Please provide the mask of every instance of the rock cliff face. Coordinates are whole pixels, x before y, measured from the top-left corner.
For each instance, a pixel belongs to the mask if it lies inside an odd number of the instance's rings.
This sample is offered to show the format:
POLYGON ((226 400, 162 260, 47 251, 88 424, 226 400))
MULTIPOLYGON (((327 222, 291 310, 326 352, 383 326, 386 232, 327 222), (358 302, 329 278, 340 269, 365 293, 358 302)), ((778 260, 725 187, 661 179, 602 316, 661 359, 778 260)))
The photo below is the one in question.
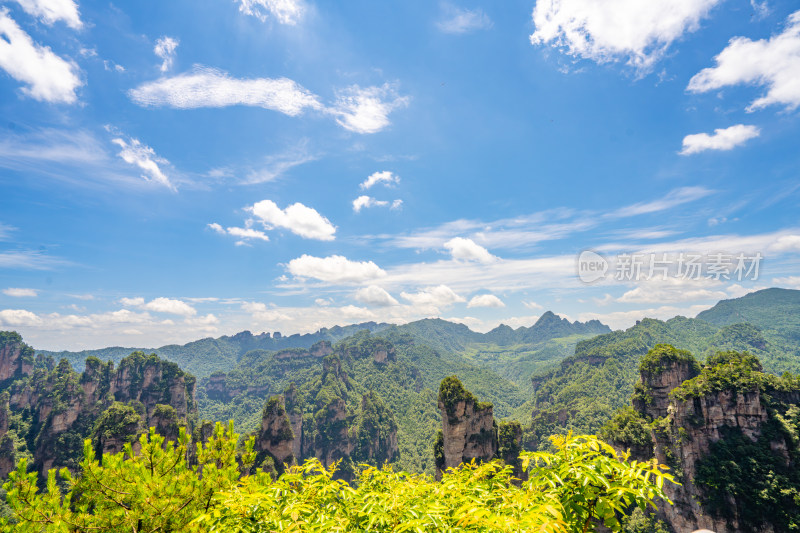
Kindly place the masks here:
MULTIPOLYGON (((294 464, 294 446, 295 438, 290 419, 284 404, 284 398, 280 396, 274 396, 268 401, 262 414, 262 422, 256 436, 255 451, 262 455, 271 457, 278 472, 283 473, 285 464, 290 465, 294 464)), ((257 458, 257 463, 262 463, 264 458, 257 458)))
MULTIPOLYGON (((65 466, 75 471, 83 453, 83 439, 92 437, 97 453, 118 452, 128 442, 133 442, 141 431, 153 425, 162 434, 171 439, 177 438, 179 427, 191 424, 196 416, 194 397, 195 379, 183 372, 174 364, 140 352, 135 352, 121 361, 119 368, 90 356, 82 374, 76 373, 65 359, 56 366, 44 359, 33 367, 27 359, 34 352, 16 334, 0 333, 0 365, 0 375, 17 376, 17 380, 2 394, 6 407, 0 411, 0 449, 5 439, 11 441, 6 454, 0 453, 13 467, 15 448, 23 447, 33 456, 33 467, 44 475, 49 468, 65 466), (10 417, 10 413, 18 413, 19 417, 10 417)), ((7 475, 8 469, 0 459, 0 475, 7 475)))
POLYGON ((322 375, 309 389, 299 390, 291 383, 281 396, 273 396, 267 402, 263 412, 261 426, 255 433, 256 466, 262 466, 267 457, 272 458, 278 473, 283 473, 285 463, 289 465, 315 456, 327 467, 337 461, 341 461, 337 475, 344 479, 350 479, 355 464, 364 462, 376 465, 397 459, 398 453, 397 425, 391 412, 377 395, 369 392, 361 396, 355 391, 338 357, 332 355, 324 358, 322 375))
POLYGON ((463 462, 468 462, 472 460, 485 461, 493 459, 498 451, 498 440, 497 425, 493 417, 493 405, 479 403, 475 397, 465 389, 457 378, 451 377, 443 380, 440 389, 438 403, 442 416, 442 433, 440 441, 436 447, 435 452, 438 472, 456 467, 463 462))
POLYGON ((18 379, 33 373, 34 354, 34 350, 23 342, 21 336, 15 332, 4 332, 0 331, 0 384, 11 379, 18 379))
MULTIPOLYGON (((670 466, 681 485, 666 484, 665 489, 674 505, 659 505, 659 515, 677 531, 707 529, 720 533, 747 531, 769 532, 782 530, 773 528, 769 509, 753 509, 759 503, 739 501, 735 492, 726 487, 736 483, 755 484, 766 480, 754 479, 724 479, 722 483, 703 484, 707 476, 716 474, 707 468, 701 475, 700 471, 718 446, 730 440, 730 435, 741 435, 744 442, 754 446, 760 441, 771 457, 760 456, 759 461, 771 460, 790 470, 796 467, 796 444, 786 432, 776 431, 775 416, 800 403, 799 383, 760 373, 761 367, 752 355, 731 353, 715 355, 701 373, 696 362, 673 348, 655 347, 640 364, 641 382, 637 386, 633 401, 634 407, 642 418, 642 427, 649 429, 652 446, 631 447, 631 451, 638 459, 647 459, 655 455, 659 462, 670 466), (743 509, 750 516, 762 513, 758 526, 741 521, 743 509), (723 501, 724 515, 710 504, 723 501)), ((738 469, 755 457, 737 457, 726 451, 726 463, 738 469)))

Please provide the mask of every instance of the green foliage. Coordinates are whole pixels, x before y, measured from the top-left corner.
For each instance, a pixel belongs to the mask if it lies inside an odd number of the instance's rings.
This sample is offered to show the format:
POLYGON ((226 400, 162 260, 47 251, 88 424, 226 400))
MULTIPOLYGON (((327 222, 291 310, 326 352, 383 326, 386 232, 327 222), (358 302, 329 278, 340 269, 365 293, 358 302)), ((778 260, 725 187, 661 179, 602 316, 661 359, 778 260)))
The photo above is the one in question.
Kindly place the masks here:
POLYGON ((353 456, 353 460, 359 463, 367 463, 379 466, 386 462, 393 462, 397 456, 389 452, 391 439, 397 434, 398 426, 392 413, 377 394, 373 392, 367 392, 362 398, 361 406, 354 423, 355 431, 355 448, 353 456))
MULTIPOLYGON (((774 531, 781 533, 800 530, 800 471, 796 466, 800 460, 800 455, 796 445, 789 445, 789 459, 774 451, 771 446, 772 441, 783 441, 781 428, 773 421, 755 442, 743 434, 739 428, 726 428, 720 440, 711 444, 709 453, 698 462, 695 484, 703 490, 703 504, 713 515, 730 521, 737 517, 741 530, 757 531, 768 523, 774 527, 774 531)), ((790 422, 796 428, 800 422, 800 418, 796 418, 790 422)), ((800 412, 795 411, 792 417, 796 417, 800 412)))
POLYGON ((626 406, 617 411, 613 418, 606 423, 600 430, 599 435, 602 439, 608 442, 618 443, 628 447, 652 447, 653 444, 649 422, 637 411, 630 406, 626 406))
POLYGON ((694 398, 725 390, 733 391, 739 393, 761 390, 772 390, 787 391, 800 390, 800 379, 793 377, 787 373, 783 378, 761 372, 762 368, 758 358, 746 352, 740 353, 731 351, 718 353, 711 357, 699 376, 684 382, 670 393, 671 397, 683 401, 694 398))
POLYGON ((458 404, 463 402, 466 406, 472 406, 475 411, 480 410, 479 403, 476 397, 466 390, 460 380, 455 376, 450 376, 442 380, 439 389, 438 401, 443 405, 448 415, 451 420, 456 419, 456 409, 458 404))
MULTIPOLYGON (((693 353, 705 353, 716 345, 737 344, 754 331, 752 327, 732 327, 721 331, 720 327, 701 320, 676 317, 665 322, 651 319, 644 319, 628 330, 609 333, 578 343, 573 356, 564 359, 559 368, 536 375, 536 390, 534 398, 513 411, 512 415, 525 422, 525 445, 533 450, 547 445, 546 437, 551 434, 572 431, 594 434, 620 408, 627 405, 632 394, 646 403, 649 399, 648 390, 633 388, 639 380, 639 362, 649 351, 660 344, 669 344, 679 352, 683 350, 693 353)), ((767 329, 761 329, 767 343, 759 353, 765 359, 765 367, 770 371, 800 370, 800 353, 797 349, 798 341, 793 348, 775 344, 767 329)), ((772 311, 766 308, 767 303, 763 301, 750 307, 748 318, 770 316, 772 311)), ((800 323, 795 316, 781 319, 785 332, 796 331, 800 342, 800 323)), ((731 300, 733 310, 741 300, 731 300)), ((749 338, 753 343, 761 345, 757 338, 749 338)))
POLYGON ((594 437, 569 437, 554 440, 558 454, 538 453, 524 455, 525 467, 532 466, 528 480, 517 485, 511 483, 511 469, 496 461, 480 464, 471 463, 446 471, 440 483, 427 476, 396 472, 389 467, 380 468, 370 467, 361 470, 354 486, 336 480, 332 469, 326 470, 316 459, 294 468, 274 482, 265 485, 263 478, 244 478, 234 490, 218 495, 212 508, 199 521, 211 531, 265 532, 270 531, 481 531, 487 532, 536 531, 548 532, 595 531, 598 521, 615 531, 621 530, 620 517, 633 506, 644 508, 663 496, 662 485, 671 478, 654 463, 630 462, 594 437))
POLYGON ((624 519, 623 524, 622 533, 672 533, 671 529, 668 525, 651 514, 651 516, 637 507, 631 514, 624 519))
POLYGON ((689 351, 685 350, 680 350, 669 344, 657 344, 640 360, 639 367, 640 374, 653 376, 662 373, 666 368, 668 364, 675 363, 685 363, 689 365, 694 375, 700 372, 700 365, 689 351))
MULTIPOLYGON (((190 440, 182 430, 175 445, 167 442, 151 428, 149 434, 143 434, 138 441, 139 450, 135 452, 130 442, 120 454, 108 454, 99 462, 89 439, 85 443, 80 477, 73 477, 66 468, 58 472, 62 482, 57 481, 56 470, 49 470, 45 491, 38 491, 35 473, 27 473, 27 463, 21 460, 4 487, 12 517, 2 525, 2 531, 26 532, 155 531, 196 531, 203 530, 193 521, 209 509, 217 492, 230 490, 237 486, 241 463, 237 460, 236 445, 237 437, 231 424, 226 431, 218 422, 211 439, 204 445, 198 444, 197 463, 191 466, 187 460, 190 440)), ((245 467, 252 458, 252 440, 240 460, 245 467)))
POLYGON ((91 439, 96 454, 101 457, 103 443, 111 439, 115 439, 124 442, 130 442, 135 441, 141 430, 142 420, 141 416, 143 413, 135 407, 118 402, 114 402, 111 406, 102 413, 95 422, 91 434, 91 439))

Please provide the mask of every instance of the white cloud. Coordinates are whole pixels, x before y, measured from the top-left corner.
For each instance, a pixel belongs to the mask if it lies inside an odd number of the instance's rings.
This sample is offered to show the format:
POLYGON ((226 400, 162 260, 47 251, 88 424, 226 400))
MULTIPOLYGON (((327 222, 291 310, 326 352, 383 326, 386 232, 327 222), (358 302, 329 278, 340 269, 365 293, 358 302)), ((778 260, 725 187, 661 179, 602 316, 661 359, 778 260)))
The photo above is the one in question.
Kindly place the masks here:
POLYGON ((154 52, 158 57, 162 59, 162 63, 160 67, 161 72, 168 72, 172 67, 174 62, 176 49, 179 45, 179 41, 167 36, 157 39, 154 49, 154 52))
POLYGON ((445 18, 437 23, 437 26, 442 32, 452 34, 461 34, 470 32, 475 30, 486 29, 492 27, 492 21, 484 11, 478 8, 470 10, 449 5, 445 6, 445 18))
POLYGON ((2 291, 5 295, 13 297, 38 297, 38 291, 34 289, 24 288, 7 288, 2 291))
POLYGON ((161 297, 156 298, 146 303, 144 298, 140 297, 129 298, 123 297, 119 301, 123 306, 132 307, 137 307, 141 309, 162 313, 173 314, 188 317, 196 315, 197 313, 196 309, 180 300, 161 297))
POLYGON ((707 300, 714 301, 727 298, 728 294, 722 289, 722 282, 703 278, 697 280, 668 277, 664 279, 656 278, 641 282, 638 286, 624 293, 617 301, 624 303, 647 303, 670 302, 699 301, 707 300))
POLYGON ((661 307, 626 311, 605 312, 601 313, 591 312, 582 313, 577 317, 579 321, 598 320, 614 329, 622 329, 630 327, 634 325, 636 321, 645 318, 652 318, 662 320, 667 320, 679 315, 689 317, 694 317, 700 312, 707 309, 711 306, 707 304, 697 304, 685 307, 667 306, 659 306, 661 307))
POLYGON ((87 301, 94 300, 95 296, 91 294, 70 294, 69 296, 83 301, 87 301))
POLYGON ((443 246, 450 251, 453 258, 457 260, 478 261, 484 263, 494 262, 497 258, 491 254, 487 249, 477 244, 472 240, 467 238, 457 237, 444 243, 443 246))
POLYGON ((300 0, 240 0, 240 4, 239 8, 241 12, 259 18, 262 22, 267 20, 267 18, 274 18, 281 24, 294 26, 301 20, 305 11, 305 6, 300 0))
POLYGON ((756 0, 750 0, 751 5, 755 13, 756 18, 760 20, 765 18, 771 13, 771 9, 769 5, 767 0, 764 0, 760 2, 756 0))
POLYGON ((769 244, 768 249, 769 251, 781 253, 786 252, 800 252, 800 235, 792 234, 787 235, 780 235, 773 243, 769 244))
POLYGON ((273 322, 283 320, 290 321, 292 317, 281 311, 267 306, 266 304, 259 302, 246 302, 242 304, 242 309, 252 315, 253 319, 262 322, 273 322))
POLYGON ((390 306, 397 305, 400 303, 386 291, 380 287, 371 284, 370 286, 359 289, 355 292, 354 297, 357 301, 368 305, 381 306, 390 306))
POLYGON ((311 278, 330 283, 364 282, 384 276, 386 273, 372 261, 352 261, 340 255, 334 255, 323 258, 303 254, 301 257, 291 260, 287 266, 287 270, 294 276, 300 278, 311 278))
POLYGON ((390 206, 391 211, 392 210, 396 210, 401 209, 403 204, 403 200, 401 199, 396 199, 394 200, 393 200, 390 206))
POLYGON ((47 25, 51 25, 60 20, 64 21, 68 26, 76 30, 81 28, 83 24, 80 19, 78 7, 73 0, 15 0, 26 13, 38 18, 47 25))
POLYGON ((239 238, 243 240, 253 239, 265 241, 269 241, 269 237, 264 232, 248 227, 243 228, 237 227, 231 227, 223 228, 219 223, 209 223, 207 226, 211 229, 220 234, 228 234, 239 238))
POLYGON ((537 303, 536 302, 523 300, 522 302, 525 307, 529 309, 534 310, 543 309, 543 306, 537 303))
POLYGON ((144 309, 151 311, 178 315, 183 316, 193 316, 197 314, 197 311, 191 306, 180 300, 159 297, 141 306, 144 309))
POLYGON ((687 90, 700 93, 738 84, 752 84, 766 87, 766 93, 752 102, 746 110, 751 111, 775 104, 784 105, 790 110, 797 108, 800 103, 800 11, 796 11, 788 17, 786 26, 783 32, 768 39, 753 41, 745 37, 734 37, 722 52, 715 57, 716 66, 703 69, 690 80, 687 90))
POLYGON ((421 290, 416 293, 410 293, 402 292, 401 297, 409 301, 414 305, 423 307, 430 306, 437 308, 447 307, 455 303, 466 301, 465 298, 457 294, 449 287, 445 285, 438 285, 440 286, 431 287, 421 290))
POLYGON ((389 171, 379 171, 372 174, 363 182, 360 184, 360 188, 366 190, 377 184, 383 184, 389 186, 400 183, 400 177, 389 171))
POLYGON ((686 33, 698 30, 700 22, 720 0, 553 0, 537 0, 533 13, 535 31, 530 37, 532 45, 549 44, 566 50, 568 54, 589 59, 599 63, 624 60, 628 64, 642 72, 648 71, 664 54, 670 45, 686 33))
POLYGON ((83 83, 80 78, 80 70, 74 62, 65 60, 57 55, 49 48, 36 44, 27 33, 23 31, 9 15, 7 8, 0 8, 0 67, 16 80, 28 86, 21 88, 22 93, 37 100, 55 103, 75 103, 77 99, 76 91, 83 83))
MULTIPOLYGON (((153 181, 162 185, 174 191, 176 190, 170 180, 162 170, 160 165, 168 165, 169 163, 166 159, 159 157, 151 147, 143 144, 137 139, 129 137, 127 141, 121 137, 114 137, 111 142, 122 148, 118 154, 126 163, 137 167, 144 173, 140 176, 147 181, 153 181)), ((115 135, 120 133, 109 127, 108 130, 115 135)))
POLYGON ((796 289, 800 289, 800 276, 789 276, 783 277, 773 278, 772 283, 777 286, 781 286, 796 289))
POLYGON ((760 136, 760 130, 757 126, 739 124, 724 129, 720 128, 714 130, 714 134, 701 133, 688 135, 683 138, 683 148, 680 154, 685 155, 701 152, 707 150, 730 150, 745 143, 747 140, 760 136))
POLYGON ((352 203, 353 211, 357 213, 361 211, 361 209, 366 208, 384 206, 388 206, 390 202, 386 201, 382 201, 366 195, 363 195, 356 198, 352 203))
POLYGON ((6 327, 13 327, 37 325, 41 320, 37 315, 27 310, 13 309, 0 310, 0 325, 6 327))
POLYGON ((131 306, 136 307, 144 305, 145 301, 144 297, 138 297, 130 298, 124 297, 119 299, 120 305, 127 306, 131 306))
POLYGON ((336 117, 336 121, 347 130, 363 134, 375 133, 389 126, 390 122, 388 116, 394 110, 408 105, 410 98, 399 96, 392 85, 386 84, 380 87, 369 87, 361 89, 357 84, 337 92, 337 101, 328 111, 336 117))
POLYGON ((237 105, 260 107, 280 112, 290 116, 297 116, 307 109, 321 109, 322 106, 316 96, 292 80, 285 78, 276 78, 237 79, 220 70, 200 66, 196 66, 192 72, 145 83, 127 93, 133 101, 139 105, 156 107, 167 106, 180 109, 189 109, 205 107, 223 107, 237 105))
POLYGON ((263 200, 246 209, 260 220, 266 229, 284 228, 304 238, 322 240, 334 240, 336 228, 330 221, 315 210, 300 203, 292 204, 283 210, 270 200, 263 200))
POLYGON ((496 296, 492 294, 485 294, 481 295, 478 295, 474 297, 468 302, 467 307, 470 308, 480 307, 499 308, 505 307, 505 303, 496 296))

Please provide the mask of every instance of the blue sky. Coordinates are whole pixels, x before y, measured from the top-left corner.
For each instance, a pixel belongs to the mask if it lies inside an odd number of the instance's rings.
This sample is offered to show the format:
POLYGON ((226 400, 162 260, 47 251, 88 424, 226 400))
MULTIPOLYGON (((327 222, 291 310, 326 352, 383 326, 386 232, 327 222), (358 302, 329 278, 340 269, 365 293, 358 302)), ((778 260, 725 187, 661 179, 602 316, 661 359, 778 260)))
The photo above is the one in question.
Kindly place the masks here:
POLYGON ((499 324, 530 325, 547 308, 572 319, 599 318, 613 327, 627 327, 640 317, 692 316, 719 300, 769 286, 800 287, 800 149, 800 13, 791 1, 699 0, 533 0, 503 3, 240 0, 117 3, 64 0, 6 0, 0 8, 0 327, 20 331, 35 347, 75 349, 111 345, 152 346, 247 330, 291 333, 368 320, 402 322, 438 315, 484 331, 499 324), (605 276, 586 284, 578 274, 578 256, 589 249, 609 265, 605 276), (682 276, 683 258, 700 255, 702 276, 682 276), (736 256, 758 264, 758 275, 736 276, 736 256), (644 266, 640 276, 624 275, 624 265, 632 256, 644 266), (656 256, 666 267, 660 277, 647 269, 656 256), (726 265, 725 275, 713 274, 713 262, 726 265))

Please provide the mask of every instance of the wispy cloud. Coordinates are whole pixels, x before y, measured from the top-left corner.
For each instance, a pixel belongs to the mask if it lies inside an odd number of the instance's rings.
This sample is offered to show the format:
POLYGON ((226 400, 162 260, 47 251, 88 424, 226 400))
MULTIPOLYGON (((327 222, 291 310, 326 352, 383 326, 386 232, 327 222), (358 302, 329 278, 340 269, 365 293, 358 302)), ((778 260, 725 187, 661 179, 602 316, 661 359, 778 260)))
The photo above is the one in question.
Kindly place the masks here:
POLYGON ((127 92, 131 100, 144 107, 170 107, 179 109, 218 108, 239 105, 258 107, 275 111, 291 116, 298 116, 309 110, 319 111, 335 117, 336 122, 345 129, 362 134, 371 134, 382 130, 390 125, 389 115, 395 110, 407 106, 410 100, 408 96, 399 96, 395 84, 387 83, 381 86, 362 87, 355 85, 336 91, 336 98, 332 105, 324 106, 317 95, 288 78, 263 78, 245 79, 235 78, 223 71, 195 64, 194 69, 190 72, 145 83, 127 92))
POLYGON ((281 24, 293 26, 299 23, 307 9, 301 0, 239 0, 239 8, 242 13, 256 17, 263 21, 273 18, 281 24))
POLYGON ((115 136, 110 142, 120 147, 119 156, 125 162, 138 168, 142 171, 142 178, 149 181, 153 181, 162 185, 175 192, 176 188, 161 168, 170 164, 169 162, 155 153, 154 149, 140 142, 138 139, 125 136, 115 128, 107 127, 107 130, 115 136))
POLYGON ((292 80, 285 78, 269 78, 237 79, 220 70, 196 65, 194 71, 145 83, 129 91, 129 96, 135 103, 147 107, 171 107, 181 109, 189 109, 207 107, 224 107, 238 105, 260 107, 280 112, 290 116, 297 116, 307 109, 322 109, 322 105, 316 96, 292 80))
POLYGON ((71 264, 68 260, 48 255, 42 251, 24 250, 17 251, 0 251, 0 268, 39 270, 50 270, 59 266, 65 266, 71 264))
POLYGON ((162 63, 160 67, 160 72, 166 72, 171 70, 175 57, 177 48, 179 44, 179 40, 166 36, 157 39, 154 49, 155 55, 162 59, 162 63))
POLYGON ((704 187, 695 186, 697 187, 684 187, 671 191, 661 199, 649 202, 639 203, 624 207, 612 212, 607 216, 614 218, 621 218, 653 213, 668 210, 686 203, 689 203, 708 196, 715 192, 704 187))
POLYGON ((327 111, 337 117, 336 121, 344 128, 351 131, 364 134, 375 133, 384 129, 390 124, 389 116, 393 110, 408 106, 410 99, 406 96, 400 96, 393 85, 385 84, 377 88, 377 86, 362 88, 356 85, 337 92, 337 99, 334 105, 327 111))
POLYGON ((482 9, 478 8, 471 10, 447 4, 443 6, 443 19, 436 23, 440 31, 451 34, 461 34, 483 29, 487 29, 492 27, 492 21, 482 9))
POLYGON ((19 298, 32 298, 38 296, 38 291, 34 289, 26 288, 7 288, 2 290, 2 293, 8 296, 19 298))
MULTIPOLYGON (((543 242, 564 239, 581 232, 592 230, 609 221, 667 211, 711 195, 714 191, 701 187, 682 187, 671 191, 658 200, 635 203, 608 212, 580 211, 564 208, 558 208, 520 216, 489 221, 461 219, 444 223, 437 227, 419 230, 408 234, 373 237, 379 239, 384 239, 390 244, 400 248, 441 249, 445 243, 456 237, 467 238, 482 247, 493 249, 524 249, 543 242)), ((653 239, 673 234, 661 229, 659 233, 636 237, 653 239)))
POLYGON ((249 184, 255 184, 268 182, 276 179, 288 172, 293 168, 317 159, 317 155, 313 154, 308 147, 308 140, 306 139, 280 153, 266 156, 262 164, 248 170, 242 183, 249 184))

